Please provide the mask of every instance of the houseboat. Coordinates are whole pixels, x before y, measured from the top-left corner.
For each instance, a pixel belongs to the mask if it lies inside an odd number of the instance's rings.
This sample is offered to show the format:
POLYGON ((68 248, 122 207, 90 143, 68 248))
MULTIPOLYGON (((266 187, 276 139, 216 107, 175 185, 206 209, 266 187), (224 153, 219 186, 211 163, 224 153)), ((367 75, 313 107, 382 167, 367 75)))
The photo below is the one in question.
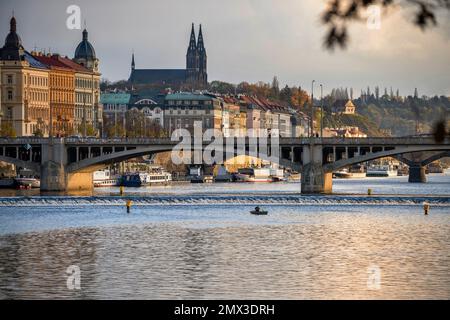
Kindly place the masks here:
POLYGON ((369 177, 386 177, 397 176, 397 171, 392 164, 386 164, 382 165, 372 165, 367 168, 367 171, 366 176, 369 177))
POLYGON ((242 169, 238 169, 238 171, 235 175, 235 177, 236 181, 241 182, 273 182, 273 179, 271 175, 271 169, 269 168, 240 168, 242 169))

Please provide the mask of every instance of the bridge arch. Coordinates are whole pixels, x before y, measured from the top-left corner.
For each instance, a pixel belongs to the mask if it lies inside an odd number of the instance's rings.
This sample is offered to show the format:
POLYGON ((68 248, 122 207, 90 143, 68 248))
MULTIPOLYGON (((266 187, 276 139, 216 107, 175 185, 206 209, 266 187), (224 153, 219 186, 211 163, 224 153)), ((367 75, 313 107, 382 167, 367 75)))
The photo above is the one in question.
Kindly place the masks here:
MULTIPOLYGON (((373 160, 385 157, 394 156, 409 153, 429 151, 443 151, 442 155, 449 152, 449 145, 431 145, 429 146, 424 146, 398 147, 394 149, 377 152, 368 153, 360 156, 344 159, 339 160, 333 163, 325 164, 324 167, 325 172, 332 172, 351 165, 373 160)), ((440 156, 441 158, 445 156, 440 156)))
MULTIPOLYGON (((71 173, 91 171, 97 170, 112 162, 119 162, 142 156, 155 154, 165 152, 173 151, 173 146, 162 146, 154 145, 156 146, 143 147, 105 154, 95 157, 88 158, 69 164, 66 169, 66 173, 71 173)), ((280 157, 277 161, 273 161, 275 159, 268 159, 268 157, 262 157, 254 156, 257 158, 264 160, 269 160, 285 167, 289 167, 297 171, 301 170, 301 165, 293 162, 287 159, 283 159, 280 157)), ((240 155, 244 155, 255 156, 250 154, 248 149, 234 148, 234 152, 231 154, 226 153, 222 148, 223 156, 223 160, 219 164, 234 158, 240 155)), ((205 151, 203 147, 202 152, 205 151)))

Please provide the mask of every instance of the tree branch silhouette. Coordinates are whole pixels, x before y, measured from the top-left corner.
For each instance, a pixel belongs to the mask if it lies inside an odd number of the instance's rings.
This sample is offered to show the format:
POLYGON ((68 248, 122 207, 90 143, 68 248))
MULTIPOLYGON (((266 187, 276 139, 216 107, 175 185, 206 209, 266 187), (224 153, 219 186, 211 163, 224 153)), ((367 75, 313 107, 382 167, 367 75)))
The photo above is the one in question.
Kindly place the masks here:
POLYGON ((345 49, 348 43, 349 39, 347 28, 349 23, 364 19, 363 14, 370 5, 378 5, 383 8, 393 7, 397 5, 403 9, 409 7, 413 7, 415 11, 414 16, 414 24, 424 31, 430 27, 438 25, 436 14, 440 10, 446 10, 450 12, 450 0, 329 0, 326 8, 321 17, 322 23, 327 26, 327 30, 324 41, 324 46, 331 51, 338 47, 345 49))

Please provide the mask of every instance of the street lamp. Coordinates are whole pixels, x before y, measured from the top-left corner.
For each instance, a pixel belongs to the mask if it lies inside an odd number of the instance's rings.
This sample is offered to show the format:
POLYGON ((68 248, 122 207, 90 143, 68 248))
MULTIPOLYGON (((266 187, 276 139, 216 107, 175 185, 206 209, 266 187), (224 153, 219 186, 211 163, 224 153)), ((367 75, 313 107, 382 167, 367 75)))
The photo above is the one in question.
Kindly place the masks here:
POLYGON ((323 127, 324 123, 323 116, 323 86, 324 85, 320 84, 321 92, 321 133, 320 135, 322 139, 323 137, 323 127))
POLYGON ((314 86, 315 80, 312 80, 311 98, 311 112, 310 129, 310 136, 313 137, 314 135, 314 131, 313 127, 314 123, 313 120, 314 122, 314 86))

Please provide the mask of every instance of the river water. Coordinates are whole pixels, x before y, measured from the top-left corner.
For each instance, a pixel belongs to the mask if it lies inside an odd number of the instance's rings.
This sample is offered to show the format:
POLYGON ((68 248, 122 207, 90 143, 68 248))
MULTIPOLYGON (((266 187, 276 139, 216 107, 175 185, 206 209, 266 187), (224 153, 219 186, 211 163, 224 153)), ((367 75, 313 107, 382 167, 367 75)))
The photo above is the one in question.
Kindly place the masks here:
POLYGON ((256 184, 207 184, 127 189, 124 197, 119 197, 117 188, 99 189, 92 195, 40 195, 35 191, 0 190, 0 298, 17 299, 25 298, 124 299, 348 299, 450 299, 450 173, 438 175, 429 175, 427 184, 408 184, 407 177, 334 180, 334 194, 326 196, 300 196, 298 183, 256 184), (80 290, 67 285, 67 269, 70 265, 80 269, 80 290), (257 204, 270 212, 268 216, 253 216, 248 213, 257 204), (431 204, 430 215, 424 216, 422 207, 424 200, 431 204), (125 199, 133 199, 131 213, 127 214, 124 205, 125 199), (367 188, 373 189, 373 196, 367 196, 367 188))

